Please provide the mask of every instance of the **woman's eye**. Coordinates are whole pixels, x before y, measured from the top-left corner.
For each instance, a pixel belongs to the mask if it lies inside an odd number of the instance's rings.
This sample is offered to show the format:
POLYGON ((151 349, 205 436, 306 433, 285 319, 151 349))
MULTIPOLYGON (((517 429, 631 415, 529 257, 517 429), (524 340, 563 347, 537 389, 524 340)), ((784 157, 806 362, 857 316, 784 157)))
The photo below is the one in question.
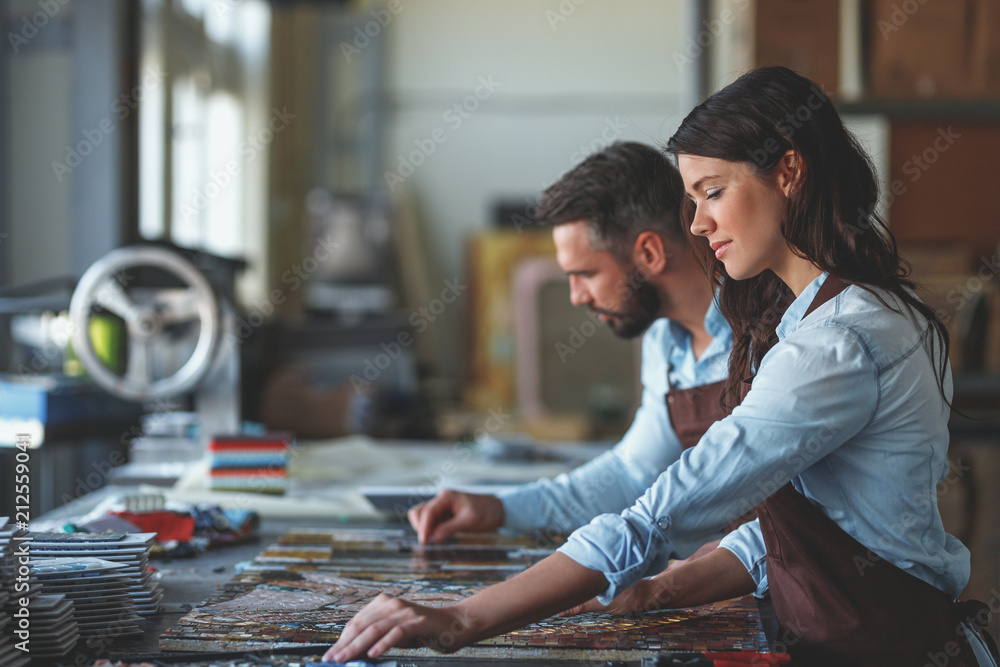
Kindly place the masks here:
POLYGON ((706 199, 714 199, 718 197, 722 192, 722 188, 717 188, 710 190, 706 191, 706 199))

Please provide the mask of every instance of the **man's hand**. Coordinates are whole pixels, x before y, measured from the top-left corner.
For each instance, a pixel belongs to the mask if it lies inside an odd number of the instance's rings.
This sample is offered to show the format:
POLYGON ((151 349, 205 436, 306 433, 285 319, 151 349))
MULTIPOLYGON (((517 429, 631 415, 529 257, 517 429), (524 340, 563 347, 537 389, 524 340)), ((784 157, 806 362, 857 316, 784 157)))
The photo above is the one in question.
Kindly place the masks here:
POLYGON ((625 615, 660 609, 692 607, 712 602, 740 597, 756 591, 756 584, 737 557, 726 548, 714 548, 702 557, 688 561, 673 569, 667 569, 651 578, 641 580, 636 584, 618 594, 609 605, 602 605, 596 598, 570 608, 559 615, 566 616, 593 611, 600 611, 620 615, 625 615))
POLYGON ((442 543, 460 531, 478 532, 489 532, 497 530, 503 524, 503 506, 501 501, 494 496, 463 493, 451 490, 443 490, 431 500, 411 508, 408 513, 409 521, 418 534, 418 539, 421 544, 434 543, 442 543))
POLYGON ((375 658, 393 647, 409 648, 428 647, 436 651, 450 653, 473 641, 471 629, 458 611, 458 607, 430 608, 387 595, 382 593, 350 620, 345 627, 339 639, 323 656, 324 661, 346 662, 354 659, 375 658))
POLYGON ((673 560, 667 567, 667 572, 687 563, 698 559, 709 554, 719 546, 721 540, 717 540, 705 544, 695 551, 696 552, 686 559, 673 560))

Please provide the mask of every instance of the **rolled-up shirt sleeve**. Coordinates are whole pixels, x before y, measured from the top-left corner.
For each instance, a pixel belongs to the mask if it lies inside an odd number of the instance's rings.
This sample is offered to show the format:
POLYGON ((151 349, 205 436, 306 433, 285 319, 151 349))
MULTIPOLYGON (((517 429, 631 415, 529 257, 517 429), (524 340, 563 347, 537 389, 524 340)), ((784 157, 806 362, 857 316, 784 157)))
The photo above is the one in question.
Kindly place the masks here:
POLYGON ((760 527, 759 519, 746 523, 724 537, 721 541, 719 547, 729 550, 739 559, 750 575, 756 585, 755 596, 764 597, 768 591, 766 560, 766 549, 760 527))
POLYGON ((697 446, 685 451, 632 506, 617 516, 602 515, 573 533, 559 550, 585 567, 603 572, 610 585, 599 598, 606 602, 642 578, 660 572, 671 558, 686 558, 707 540, 721 538, 725 526, 755 507, 791 479, 853 437, 873 419, 878 401, 876 370, 857 334, 841 327, 821 327, 793 333, 766 354, 748 396, 731 415, 711 426, 697 446))
POLYGON ((618 444, 611 450, 569 472, 550 479, 543 479, 497 494, 504 507, 504 528, 513 530, 552 529, 558 532, 567 533, 586 524, 596 516, 607 513, 618 514, 633 504, 640 495, 654 483, 660 473, 680 457, 681 445, 671 425, 665 402, 667 365, 661 330, 643 338, 641 379, 643 386, 642 401, 631 426, 618 444))
POLYGON ((542 479, 497 494, 504 507, 504 528, 511 530, 550 529, 559 533, 567 533, 589 522, 594 516, 605 513, 618 513, 633 503, 652 482, 635 476, 617 451, 613 450, 604 453, 574 470, 551 479, 542 479))

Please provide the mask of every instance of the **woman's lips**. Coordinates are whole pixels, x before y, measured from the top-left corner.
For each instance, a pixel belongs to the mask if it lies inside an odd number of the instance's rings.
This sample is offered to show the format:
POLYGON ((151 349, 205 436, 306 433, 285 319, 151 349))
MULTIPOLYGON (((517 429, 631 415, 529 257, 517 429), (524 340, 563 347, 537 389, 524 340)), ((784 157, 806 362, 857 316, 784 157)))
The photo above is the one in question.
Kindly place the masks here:
POLYGON ((716 244, 712 244, 711 248, 715 251, 715 255, 717 259, 721 259, 722 254, 726 251, 731 244, 731 240, 726 242, 716 244))

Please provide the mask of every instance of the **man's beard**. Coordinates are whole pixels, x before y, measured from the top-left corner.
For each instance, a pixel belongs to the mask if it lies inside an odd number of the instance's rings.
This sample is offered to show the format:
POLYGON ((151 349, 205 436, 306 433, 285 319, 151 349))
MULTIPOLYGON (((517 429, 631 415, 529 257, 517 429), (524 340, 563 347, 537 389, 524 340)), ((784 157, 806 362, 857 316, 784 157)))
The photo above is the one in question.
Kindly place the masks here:
POLYGON ((614 317, 607 324, 616 336, 626 339, 632 339, 642 334, 660 315, 663 298, 653 286, 645 281, 639 281, 623 301, 621 305, 624 310, 614 311, 592 308, 593 312, 614 317))

